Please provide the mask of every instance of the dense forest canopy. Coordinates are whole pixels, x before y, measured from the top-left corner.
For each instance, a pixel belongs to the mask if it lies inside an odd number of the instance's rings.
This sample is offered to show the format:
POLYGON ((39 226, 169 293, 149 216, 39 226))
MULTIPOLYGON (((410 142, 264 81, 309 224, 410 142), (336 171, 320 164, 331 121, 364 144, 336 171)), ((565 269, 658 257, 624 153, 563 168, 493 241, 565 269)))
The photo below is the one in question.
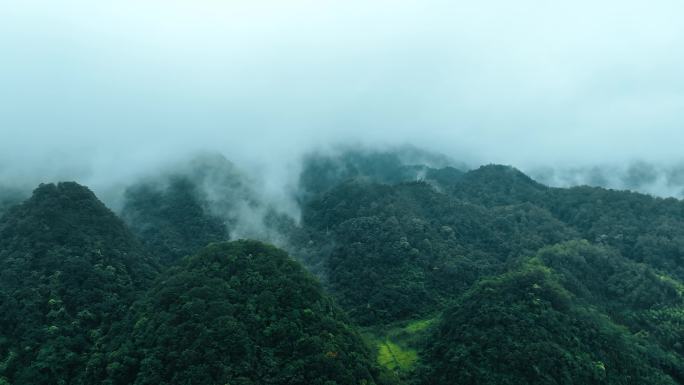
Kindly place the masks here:
POLYGON ((99 201, 91 191, 75 183, 43 184, 35 190, 31 198, 9 210, 0 220, 0 352, 3 364, 0 368, 0 375, 13 384, 53 384, 65 381, 75 381, 83 376, 91 354, 104 337, 114 328, 116 322, 124 316, 139 293, 147 287, 159 270, 155 259, 148 256, 138 241, 119 218, 99 201))
POLYGON ((43 184, 22 204, 8 198, 0 218, 0 326, 0 383, 129 384, 360 384, 684 384, 684 202, 595 187, 550 188, 510 166, 488 165, 468 171, 448 160, 419 153, 366 153, 353 151, 336 155, 313 154, 305 159, 295 195, 302 216, 296 219, 264 199, 253 182, 222 157, 206 157, 173 171, 129 185, 119 217, 107 208, 86 188, 73 183, 43 184), (223 242, 245 237, 274 242, 289 253, 257 241, 223 242))
POLYGON ((0 385, 684 385, 684 21, 684 1, 397 0, 369 1, 177 0, 0 0, 0 385))
POLYGON ((166 271, 135 306, 125 322, 125 333, 115 337, 111 348, 106 354, 106 369, 101 380, 111 384, 293 384, 348 385, 381 383, 381 372, 357 332, 347 324, 347 318, 332 300, 323 294, 317 281, 283 251, 255 241, 212 244, 166 271))
POLYGON ((517 271, 506 273, 495 278, 482 280, 467 292, 443 314, 443 318, 427 349, 424 384, 446 384, 455 379, 462 384, 583 384, 676 384, 659 366, 658 357, 649 357, 638 338, 631 335, 591 308, 574 303, 573 299, 553 277, 551 271, 541 268, 533 267, 517 271))
POLYGON ((211 214, 203 203, 201 193, 196 185, 186 178, 179 176, 174 176, 168 181, 168 185, 161 188, 156 184, 138 184, 127 189, 125 195, 125 205, 121 213, 122 217, 129 225, 132 231, 137 234, 150 252, 156 254, 166 265, 184 256, 191 254, 209 243, 229 239, 228 230, 221 219, 211 214))

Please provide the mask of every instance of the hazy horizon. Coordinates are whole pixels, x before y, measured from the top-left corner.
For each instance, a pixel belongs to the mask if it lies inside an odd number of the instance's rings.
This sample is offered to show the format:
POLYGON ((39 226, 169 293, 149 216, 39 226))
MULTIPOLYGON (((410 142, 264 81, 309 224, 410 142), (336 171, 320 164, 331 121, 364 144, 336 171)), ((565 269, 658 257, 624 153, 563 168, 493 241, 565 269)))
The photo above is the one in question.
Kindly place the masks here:
POLYGON ((0 9, 0 85, 0 184, 10 185, 67 179, 103 186, 153 172, 202 151, 220 152, 245 171, 259 174, 277 189, 291 182, 299 160, 307 152, 344 145, 383 149, 408 144, 443 154, 472 166, 488 163, 510 164, 548 182, 567 185, 602 179, 607 187, 631 187, 625 180, 651 169, 650 184, 639 191, 680 197, 684 184, 673 180, 684 161, 679 145, 684 141, 684 49, 684 29, 679 16, 684 6, 676 1, 632 2, 579 2, 551 3, 527 0, 516 4, 498 1, 463 4, 437 0, 360 2, 266 1, 137 1, 103 2, 29 0, 7 4, 0 9))

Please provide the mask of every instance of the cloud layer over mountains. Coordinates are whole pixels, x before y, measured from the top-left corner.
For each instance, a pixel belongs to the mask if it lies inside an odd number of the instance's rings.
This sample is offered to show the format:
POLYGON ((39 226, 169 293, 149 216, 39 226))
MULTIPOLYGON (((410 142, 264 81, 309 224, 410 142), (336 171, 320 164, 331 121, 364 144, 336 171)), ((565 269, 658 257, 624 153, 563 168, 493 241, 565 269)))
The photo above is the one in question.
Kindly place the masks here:
POLYGON ((70 178, 102 187, 162 167, 200 150, 218 151, 251 173, 262 176, 276 191, 291 182, 303 153, 348 142, 381 147, 408 143, 436 151, 472 165, 493 162, 510 164, 560 183, 575 183, 566 170, 585 170, 596 166, 628 170, 636 160, 660 169, 673 169, 682 162, 681 144, 684 139, 684 27, 680 21, 684 5, 676 1, 549 2, 534 0, 511 2, 488 0, 476 4, 438 0, 320 1, 132 1, 109 2, 29 0, 4 4, 0 11, 0 181, 6 185, 70 178))

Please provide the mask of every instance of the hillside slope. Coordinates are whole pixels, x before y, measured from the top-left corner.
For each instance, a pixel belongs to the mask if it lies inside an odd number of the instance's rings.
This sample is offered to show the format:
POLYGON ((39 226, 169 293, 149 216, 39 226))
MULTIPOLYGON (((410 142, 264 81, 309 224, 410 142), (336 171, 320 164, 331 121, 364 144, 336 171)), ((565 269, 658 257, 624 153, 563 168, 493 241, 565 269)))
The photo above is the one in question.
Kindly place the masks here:
POLYGON ((85 187, 72 182, 42 185, 35 190, 31 198, 10 210, 0 221, 0 353, 3 363, 0 367, 0 376, 15 384, 52 384, 71 380, 82 375, 91 351, 101 338, 109 332, 115 322, 123 317, 139 291, 143 290, 158 272, 156 262, 146 256, 140 245, 124 224, 85 187))
POLYGON ((268 384, 349 385, 382 383, 380 372, 356 331, 347 324, 346 316, 322 291, 317 282, 283 251, 255 241, 238 241, 211 245, 167 271, 135 307, 127 326, 130 338, 124 335, 108 355, 106 382, 113 384, 268 384))

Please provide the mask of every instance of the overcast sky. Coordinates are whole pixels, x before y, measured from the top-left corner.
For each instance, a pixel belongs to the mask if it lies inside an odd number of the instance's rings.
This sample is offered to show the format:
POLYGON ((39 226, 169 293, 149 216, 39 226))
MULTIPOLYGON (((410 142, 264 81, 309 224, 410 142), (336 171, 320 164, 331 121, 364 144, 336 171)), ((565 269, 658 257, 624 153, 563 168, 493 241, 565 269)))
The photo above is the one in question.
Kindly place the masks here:
POLYGON ((353 140, 372 145, 414 143, 472 163, 499 162, 529 169, 540 166, 579 167, 636 160, 660 163, 679 163, 684 157, 684 8, 681 0, 562 1, 346 0, 342 1, 182 0, 147 1, 143 0, 7 0, 0 7, 0 177, 7 183, 14 178, 104 180, 146 170, 194 150, 219 150, 239 164, 259 165, 275 175, 308 149, 353 140))

